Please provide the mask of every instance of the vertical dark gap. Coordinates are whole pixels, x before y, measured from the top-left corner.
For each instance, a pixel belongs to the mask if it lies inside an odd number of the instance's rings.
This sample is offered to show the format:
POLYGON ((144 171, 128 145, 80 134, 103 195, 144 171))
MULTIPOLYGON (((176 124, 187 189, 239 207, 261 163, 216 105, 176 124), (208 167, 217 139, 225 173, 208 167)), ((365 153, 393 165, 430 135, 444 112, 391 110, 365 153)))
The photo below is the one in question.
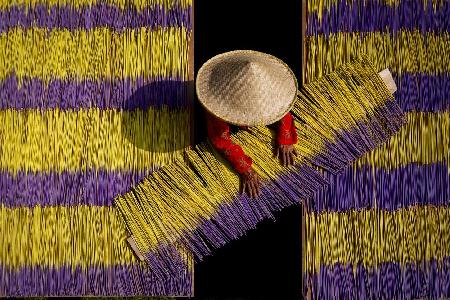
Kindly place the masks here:
MULTIPOLYGON (((195 299, 301 299, 301 209, 298 205, 277 213, 277 222, 263 221, 256 230, 251 231, 244 237, 237 241, 232 242, 215 252, 213 256, 206 258, 195 266, 195 299)), ((283 0, 266 2, 253 0, 205 1, 195 1, 195 74, 206 60, 219 53, 239 49, 248 49, 262 51, 277 56, 288 64, 295 73, 300 84, 302 78, 301 69, 302 56, 301 51, 302 46, 301 17, 302 0, 283 0)), ((195 108, 195 131, 194 138, 196 143, 206 140, 205 120, 202 109, 197 100, 195 108)))

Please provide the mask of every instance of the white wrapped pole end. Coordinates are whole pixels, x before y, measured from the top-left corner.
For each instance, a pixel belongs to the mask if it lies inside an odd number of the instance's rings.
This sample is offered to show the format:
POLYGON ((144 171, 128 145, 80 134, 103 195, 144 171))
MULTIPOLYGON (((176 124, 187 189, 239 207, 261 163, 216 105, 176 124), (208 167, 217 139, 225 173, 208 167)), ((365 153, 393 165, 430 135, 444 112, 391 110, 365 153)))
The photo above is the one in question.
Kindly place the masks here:
POLYGON ((397 91, 397 87, 395 83, 391 73, 388 68, 387 68, 378 73, 380 76, 390 92, 393 94, 397 91))
POLYGON ((140 261, 144 261, 145 259, 143 255, 142 255, 137 246, 133 237, 134 236, 131 236, 127 238, 127 241, 134 252, 139 259, 140 261))

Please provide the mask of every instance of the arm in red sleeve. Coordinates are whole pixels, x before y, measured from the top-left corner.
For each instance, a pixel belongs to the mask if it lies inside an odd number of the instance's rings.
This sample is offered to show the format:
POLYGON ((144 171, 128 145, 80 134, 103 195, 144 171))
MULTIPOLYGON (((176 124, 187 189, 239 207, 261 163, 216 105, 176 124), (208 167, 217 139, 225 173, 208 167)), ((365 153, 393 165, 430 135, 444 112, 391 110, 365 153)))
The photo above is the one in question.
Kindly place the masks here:
POLYGON ((278 123, 277 141, 279 145, 292 145, 297 143, 298 138, 297 131, 295 127, 294 119, 291 113, 289 111, 278 123))
POLYGON ((252 164, 252 159, 246 155, 240 146, 236 144, 234 144, 230 137, 230 132, 229 125, 221 119, 217 118, 209 113, 207 113, 207 125, 208 137, 214 147, 221 153, 225 156, 225 157, 231 164, 238 174, 242 174, 249 170, 252 164))

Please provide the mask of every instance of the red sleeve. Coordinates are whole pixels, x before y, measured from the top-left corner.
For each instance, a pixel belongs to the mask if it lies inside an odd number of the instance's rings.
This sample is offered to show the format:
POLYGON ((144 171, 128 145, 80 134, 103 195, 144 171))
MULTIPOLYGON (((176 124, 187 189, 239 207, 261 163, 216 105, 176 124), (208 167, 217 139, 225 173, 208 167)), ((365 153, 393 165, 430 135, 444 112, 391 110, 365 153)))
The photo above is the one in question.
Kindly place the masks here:
POLYGON ((292 145, 297 143, 298 138, 297 131, 295 127, 294 119, 291 113, 289 112, 279 121, 278 128, 277 137, 277 141, 279 145, 292 145))
POLYGON ((242 174, 249 170, 252 164, 252 159, 246 155, 242 149, 239 145, 233 143, 230 137, 230 132, 229 125, 222 120, 208 113, 207 114, 207 125, 208 137, 214 147, 225 156, 225 157, 231 164, 238 174, 242 174))

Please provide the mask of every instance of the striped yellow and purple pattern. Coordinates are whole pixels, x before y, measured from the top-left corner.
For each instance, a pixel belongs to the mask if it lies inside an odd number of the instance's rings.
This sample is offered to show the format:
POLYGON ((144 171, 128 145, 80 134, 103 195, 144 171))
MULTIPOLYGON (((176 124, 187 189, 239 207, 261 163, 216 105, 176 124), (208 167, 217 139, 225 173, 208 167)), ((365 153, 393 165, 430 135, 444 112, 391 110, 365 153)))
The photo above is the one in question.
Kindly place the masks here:
POLYGON ((191 62, 192 0, 0 0, 0 296, 18 297, 65 296, 192 296, 193 265, 191 255, 183 254, 183 264, 177 272, 162 278, 146 264, 139 261, 128 246, 126 229, 113 204, 114 199, 157 169, 180 158, 191 139, 190 129, 192 102, 190 81, 192 77, 191 62))
POLYGON ((407 123, 385 143, 362 157, 340 175, 325 173, 331 184, 307 203, 304 292, 313 299, 440 299, 450 297, 450 228, 448 224, 450 195, 450 0, 308 0, 306 49, 307 53, 306 81, 313 81, 355 56, 364 54, 369 56, 379 71, 387 67, 393 72, 398 89, 394 98, 407 114, 407 123))

